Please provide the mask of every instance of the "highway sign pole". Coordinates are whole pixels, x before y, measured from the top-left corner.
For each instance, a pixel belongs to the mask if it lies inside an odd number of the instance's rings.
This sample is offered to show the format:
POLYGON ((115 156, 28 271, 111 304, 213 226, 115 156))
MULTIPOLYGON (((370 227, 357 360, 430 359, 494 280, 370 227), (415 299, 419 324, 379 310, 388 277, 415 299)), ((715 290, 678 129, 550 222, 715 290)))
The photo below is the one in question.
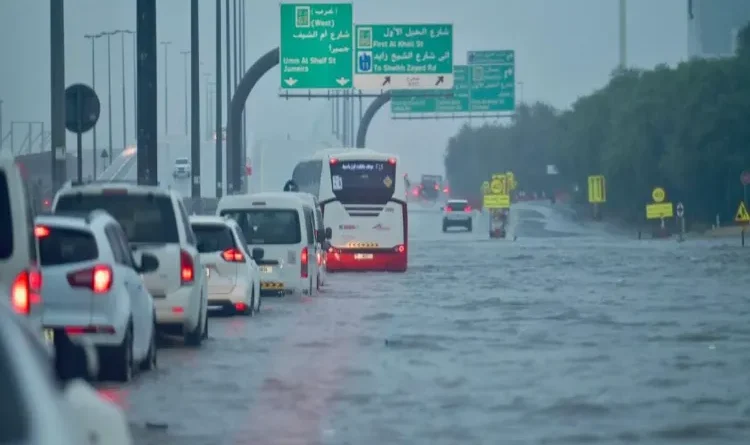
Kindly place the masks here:
POLYGON ((684 241, 685 235, 686 230, 685 225, 684 210, 684 206, 682 202, 678 202, 676 209, 676 214, 680 221, 680 225, 681 229, 679 239, 680 242, 684 241))

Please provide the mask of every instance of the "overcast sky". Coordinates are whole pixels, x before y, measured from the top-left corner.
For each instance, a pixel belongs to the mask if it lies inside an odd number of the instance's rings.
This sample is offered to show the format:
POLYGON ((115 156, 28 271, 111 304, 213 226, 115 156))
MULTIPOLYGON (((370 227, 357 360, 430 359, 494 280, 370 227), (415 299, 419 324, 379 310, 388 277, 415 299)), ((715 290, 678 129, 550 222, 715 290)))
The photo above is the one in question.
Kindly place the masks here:
MULTIPOLYGON (((618 61, 618 0, 467 0, 455 1, 423 0, 354 0, 355 20, 364 23, 454 23, 454 62, 464 64, 467 50, 515 49, 518 80, 523 82, 525 101, 546 101, 558 107, 568 107, 576 98, 604 85, 618 61)), ((0 0, 0 90, 5 134, 11 121, 44 121, 49 129, 50 114, 49 21, 49 0, 0 0)), ((685 58, 687 49, 686 0, 628 0, 628 64, 648 68, 660 63, 674 64, 685 58)), ((305 139, 329 129, 330 104, 323 100, 283 100, 278 98, 279 76, 277 67, 258 83, 247 104, 251 129, 257 137, 305 139)), ((442 155, 447 141, 463 122, 457 121, 392 121, 385 106, 369 128, 368 147, 398 153, 411 174, 443 172, 442 155)), ((135 0, 65 0, 66 85, 77 82, 91 83, 91 44, 83 35, 118 29, 135 29, 135 0)), ((184 67, 180 52, 189 48, 189 0, 158 0, 158 39, 173 42, 168 51, 169 133, 182 134, 184 126, 184 67)), ((249 64, 279 42, 278 0, 247 0, 247 56, 249 64)), ((112 106, 114 147, 122 146, 122 93, 120 37, 112 38, 112 106)), ((204 61, 203 72, 215 73, 214 0, 201 0, 200 60, 204 61)), ((101 147, 107 144, 107 38, 96 41, 96 89, 102 99, 103 117, 98 126, 101 147)), ((128 36, 125 43, 128 133, 132 133, 133 118, 132 111, 132 39, 128 36)), ((163 107, 164 67, 160 46, 159 89, 158 107, 163 107)), ((159 109, 159 130, 164 131, 163 111, 159 109)))

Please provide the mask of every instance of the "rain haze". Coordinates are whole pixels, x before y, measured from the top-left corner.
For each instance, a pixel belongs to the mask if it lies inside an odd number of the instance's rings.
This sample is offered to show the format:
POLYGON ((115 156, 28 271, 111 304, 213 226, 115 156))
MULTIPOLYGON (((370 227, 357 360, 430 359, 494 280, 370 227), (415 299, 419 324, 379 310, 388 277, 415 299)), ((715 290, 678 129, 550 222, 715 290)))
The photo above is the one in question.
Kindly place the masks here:
MULTIPOLYGON (((485 49, 515 49, 519 98, 526 102, 543 101, 560 108, 569 106, 576 98, 604 85, 618 62, 618 5, 616 0, 523 0, 439 2, 423 0, 355 0, 355 21, 374 23, 454 23, 454 63, 464 63, 466 51, 485 49)), ((0 96, 6 128, 9 121, 44 121, 49 129, 49 2, 42 0, 7 0, 0 3, 0 36, 5 43, 0 48, 4 69, 0 70, 0 96)), ((628 65, 649 68, 661 63, 672 65, 686 57, 687 41, 686 5, 684 0, 628 0, 628 65)), ((302 141, 330 134, 330 103, 325 100, 283 100, 278 97, 279 75, 277 67, 260 80, 247 102, 249 132, 253 138, 271 140, 288 137, 302 141)), ((386 106, 375 118, 368 133, 367 146, 399 154, 406 169, 413 177, 423 173, 444 174, 443 155, 447 141, 464 121, 392 121, 386 106)), ((91 82, 91 43, 83 36, 107 31, 135 29, 135 1, 116 0, 66 0, 65 9, 66 84, 91 82)), ((158 1, 158 41, 168 41, 168 117, 170 134, 183 134, 185 65, 180 51, 189 50, 189 1, 162 0, 158 1)), ((247 3, 247 59, 249 64, 279 43, 278 1, 257 0, 247 3)), ((200 56, 202 73, 215 73, 215 2, 204 0, 200 1, 200 56)), ((122 145, 121 53, 119 36, 112 36, 112 114, 114 147, 122 145)), ((100 147, 106 146, 107 128, 107 38, 96 40, 96 89, 102 103, 102 117, 97 125, 100 147)), ((132 130, 132 50, 132 36, 125 36, 125 52, 128 125, 132 130)), ((164 46, 159 45, 159 132, 163 133, 164 46)), ((205 107, 206 77, 201 78, 201 108, 205 107)), ((287 171, 272 174, 288 174, 294 166, 290 158, 287 171)), ((285 160, 284 153, 274 152, 270 156, 285 160)), ((68 148, 74 147, 74 138, 69 133, 68 148)), ((89 136, 83 142, 91 145, 89 136)), ((128 143, 136 142, 129 135, 128 143)))

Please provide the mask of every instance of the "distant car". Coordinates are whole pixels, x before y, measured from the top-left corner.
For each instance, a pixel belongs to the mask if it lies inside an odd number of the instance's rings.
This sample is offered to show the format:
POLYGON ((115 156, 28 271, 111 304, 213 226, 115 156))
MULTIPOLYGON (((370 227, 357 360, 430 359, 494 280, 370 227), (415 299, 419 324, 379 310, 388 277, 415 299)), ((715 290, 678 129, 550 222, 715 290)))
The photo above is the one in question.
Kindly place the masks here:
POLYGON ((442 229, 445 233, 450 227, 464 227, 468 232, 472 232, 473 212, 467 200, 452 199, 447 201, 443 209, 443 216, 442 229))
MULTIPOLYGON (((208 308, 228 312, 251 316, 261 310, 260 271, 239 225, 232 219, 215 216, 191 216, 190 222, 197 239, 199 252, 208 277, 208 308)), ((261 249, 255 248, 255 256, 260 256, 261 249)))
POLYGON ((95 210, 86 215, 41 216, 36 219, 36 235, 39 240, 41 265, 45 274, 42 290, 44 301, 42 320, 46 337, 54 336, 54 329, 64 329, 68 335, 84 337, 95 346, 101 359, 100 379, 127 382, 132 378, 135 366, 139 366, 142 371, 156 368, 157 355, 155 310, 152 297, 145 288, 140 275, 155 271, 159 265, 155 256, 144 252, 138 265, 135 261, 121 228, 115 219, 105 212, 95 210))
POLYGON ((199 346, 208 335, 206 278, 197 247, 197 241, 189 223, 189 219, 181 195, 175 191, 153 186, 138 185, 126 182, 107 181, 67 186, 58 191, 52 206, 53 213, 88 212, 97 209, 104 210, 114 217, 125 232, 130 248, 136 256, 142 253, 154 254, 159 263, 158 270, 143 274, 145 285, 154 300, 158 328, 172 334, 183 335, 186 345, 199 346))
POLYGON ((191 166, 190 162, 188 158, 181 157, 176 159, 174 164, 173 177, 178 178, 190 177, 191 172, 191 166))

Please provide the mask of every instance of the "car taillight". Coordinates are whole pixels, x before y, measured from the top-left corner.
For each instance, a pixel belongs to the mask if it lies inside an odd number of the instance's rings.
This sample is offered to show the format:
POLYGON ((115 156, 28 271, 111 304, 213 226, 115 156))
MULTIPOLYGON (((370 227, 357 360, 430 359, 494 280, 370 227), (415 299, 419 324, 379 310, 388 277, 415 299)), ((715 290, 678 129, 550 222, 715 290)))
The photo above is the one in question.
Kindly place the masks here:
POLYGON ((224 260, 228 262, 243 263, 245 262, 245 258, 242 252, 235 248, 231 248, 222 252, 221 256, 224 260))
POLYGON ((18 314, 27 315, 30 313, 31 305, 41 303, 40 293, 42 284, 42 276, 40 271, 33 268, 29 270, 24 270, 19 273, 14 280, 11 286, 10 302, 13 310, 18 314))
POLYGON ((448 213, 449 213, 453 210, 449 207, 445 207, 445 211, 448 213))
POLYGON ((403 245, 397 245, 394 250, 399 253, 404 253, 405 251, 405 246, 403 245))
POLYGON ((108 292, 111 289, 113 281, 113 273, 111 267, 104 265, 96 265, 93 267, 69 273, 67 276, 68 283, 73 287, 85 287, 90 289, 95 293, 99 294, 108 292))
POLYGON ((184 285, 192 284, 194 280, 194 263, 191 255, 185 250, 180 250, 180 272, 181 284, 184 285))
POLYGON ((464 209, 465 212, 471 212, 471 210, 472 210, 470 205, 467 205, 464 209))
POLYGON ((323 259, 323 257, 321 253, 319 251, 317 254, 317 262, 318 266, 322 265, 323 259))
POLYGON ((46 237, 50 235, 50 231, 48 227, 39 225, 35 227, 34 232, 36 237, 38 238, 42 238, 46 237))
POLYGON ((308 249, 307 247, 303 247, 301 253, 300 259, 301 263, 301 277, 303 278, 307 278, 308 276, 309 260, 308 249))

